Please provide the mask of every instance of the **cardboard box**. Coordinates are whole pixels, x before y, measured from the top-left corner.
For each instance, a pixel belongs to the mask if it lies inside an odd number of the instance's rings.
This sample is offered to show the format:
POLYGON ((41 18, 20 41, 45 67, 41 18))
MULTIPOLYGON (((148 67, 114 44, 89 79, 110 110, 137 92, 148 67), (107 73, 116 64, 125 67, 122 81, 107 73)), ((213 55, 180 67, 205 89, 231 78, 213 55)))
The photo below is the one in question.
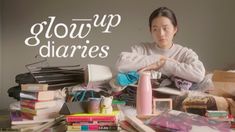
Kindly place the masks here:
POLYGON ((217 96, 221 96, 229 98, 235 98, 235 72, 221 71, 214 71, 212 79, 214 87, 210 92, 210 94, 217 95, 217 96))

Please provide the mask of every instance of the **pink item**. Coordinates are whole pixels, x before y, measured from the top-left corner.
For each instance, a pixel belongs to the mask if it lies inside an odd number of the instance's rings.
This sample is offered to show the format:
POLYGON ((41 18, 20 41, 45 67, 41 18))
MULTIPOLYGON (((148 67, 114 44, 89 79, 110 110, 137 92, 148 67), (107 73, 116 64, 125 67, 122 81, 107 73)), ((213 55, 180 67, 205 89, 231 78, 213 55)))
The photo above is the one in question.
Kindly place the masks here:
POLYGON ((148 115, 152 114, 152 90, 151 81, 151 77, 149 72, 144 72, 140 73, 140 78, 138 83, 136 99, 137 112, 137 116, 141 116, 148 115))

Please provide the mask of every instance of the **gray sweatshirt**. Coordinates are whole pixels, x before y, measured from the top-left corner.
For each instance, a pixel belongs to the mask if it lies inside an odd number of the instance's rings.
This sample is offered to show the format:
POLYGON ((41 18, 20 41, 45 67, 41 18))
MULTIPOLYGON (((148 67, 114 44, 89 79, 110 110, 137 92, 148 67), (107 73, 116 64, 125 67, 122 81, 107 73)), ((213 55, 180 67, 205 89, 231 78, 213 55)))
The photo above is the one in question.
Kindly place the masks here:
POLYGON ((177 44, 173 44, 173 46, 169 49, 162 49, 156 46, 155 43, 143 43, 134 46, 131 48, 131 52, 122 52, 119 57, 116 64, 117 70, 121 72, 126 72, 132 70, 137 70, 144 67, 149 65, 155 63, 160 60, 161 56, 161 55, 175 60, 177 61, 170 60, 166 60, 165 64, 158 70, 169 77, 172 76, 177 76, 184 79, 195 82, 201 82, 203 79, 205 75, 205 69, 202 62, 199 60, 198 56, 194 51, 190 49, 177 44))

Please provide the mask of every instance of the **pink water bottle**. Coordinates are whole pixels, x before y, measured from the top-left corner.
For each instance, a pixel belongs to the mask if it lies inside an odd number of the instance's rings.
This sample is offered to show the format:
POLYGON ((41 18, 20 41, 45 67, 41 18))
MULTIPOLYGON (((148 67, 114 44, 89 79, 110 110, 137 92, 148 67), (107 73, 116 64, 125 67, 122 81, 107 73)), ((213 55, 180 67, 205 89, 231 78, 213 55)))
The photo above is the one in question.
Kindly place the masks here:
POLYGON ((140 78, 138 83, 136 99, 137 116, 141 116, 148 115, 152 114, 152 90, 151 81, 151 77, 149 72, 143 72, 141 73, 140 74, 140 78))

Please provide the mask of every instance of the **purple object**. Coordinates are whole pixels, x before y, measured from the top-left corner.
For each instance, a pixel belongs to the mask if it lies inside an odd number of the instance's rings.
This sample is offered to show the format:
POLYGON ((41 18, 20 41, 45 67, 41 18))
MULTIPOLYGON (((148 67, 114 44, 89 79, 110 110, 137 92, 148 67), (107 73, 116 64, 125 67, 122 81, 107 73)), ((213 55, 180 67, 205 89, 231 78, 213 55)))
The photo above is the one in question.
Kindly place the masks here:
POLYGON ((165 128, 164 130, 174 131, 181 132, 189 132, 191 129, 192 131, 192 126, 206 126, 219 131, 224 132, 228 132, 230 131, 230 127, 229 123, 213 121, 214 120, 210 120, 205 117, 197 115, 191 114, 184 112, 177 111, 171 110, 173 111, 169 111, 165 112, 158 116, 156 116, 146 121, 145 123, 150 126, 154 129, 163 128, 161 129, 165 128))
POLYGON ((92 114, 99 113, 100 113, 100 104, 101 98, 89 98, 88 103, 88 113, 92 114))

